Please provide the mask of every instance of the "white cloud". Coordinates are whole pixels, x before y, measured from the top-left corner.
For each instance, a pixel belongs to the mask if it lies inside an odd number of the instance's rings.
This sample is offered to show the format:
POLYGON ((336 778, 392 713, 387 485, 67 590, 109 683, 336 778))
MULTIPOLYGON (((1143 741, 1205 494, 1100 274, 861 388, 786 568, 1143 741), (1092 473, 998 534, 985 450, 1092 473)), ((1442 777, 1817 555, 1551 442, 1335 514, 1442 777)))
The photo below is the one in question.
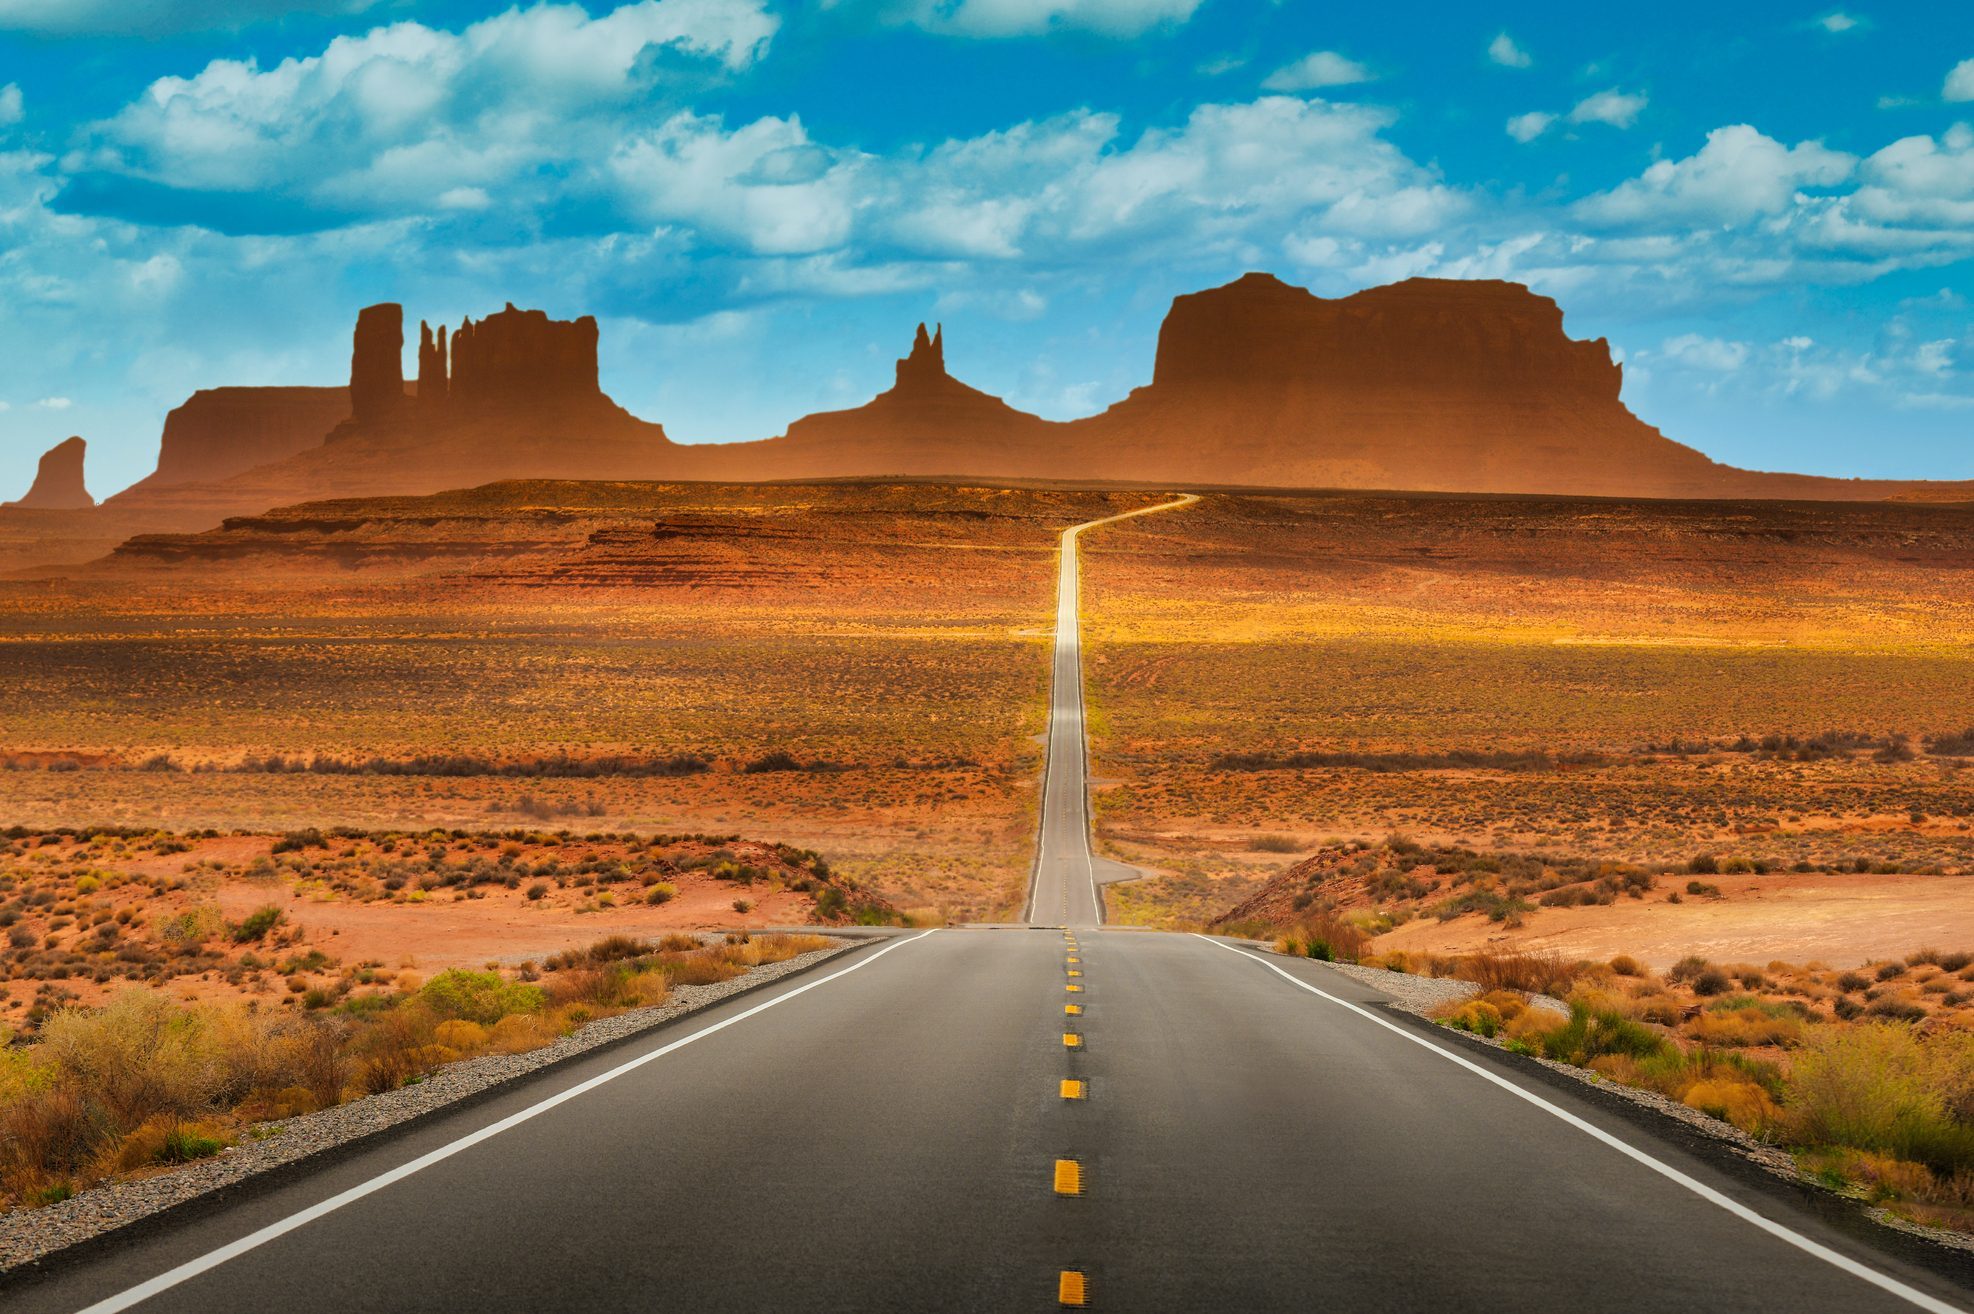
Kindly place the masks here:
POLYGON ((1538 111, 1533 111, 1511 117, 1506 124, 1506 132, 1518 142, 1527 143, 1543 135, 1556 120, 1557 115, 1538 111))
POLYGON ((33 405, 46 410, 63 411, 70 409, 73 405, 72 399, 64 396, 51 396, 38 399, 33 405))
POLYGON ((233 29, 294 14, 355 14, 376 5, 380 0, 167 0, 148 4, 131 0, 0 0, 0 29, 61 36, 87 34, 150 35, 233 29))
POLYGON ((1609 89, 1585 98, 1571 110, 1569 117, 1572 123, 1601 123, 1621 129, 1629 129, 1648 104, 1647 97, 1642 94, 1625 93, 1615 89, 1609 89))
POLYGON ((1036 35, 1060 28, 1084 29, 1119 37, 1136 36, 1161 25, 1185 23, 1203 0, 909 0, 894 11, 896 17, 931 31, 967 36, 1006 37, 1036 35))
POLYGON ((1713 129, 1701 151, 1685 159, 1656 161, 1638 178, 1576 203, 1575 213, 1595 223, 1616 226, 1697 225, 1734 225, 1790 209, 1799 187, 1832 187, 1848 179, 1856 162, 1853 156, 1825 148, 1820 142, 1804 142, 1790 148, 1745 124, 1713 129))
POLYGON ((1507 32, 1503 31, 1496 35, 1487 48, 1488 57, 1493 62, 1504 67, 1523 69, 1530 67, 1533 62, 1532 57, 1516 43, 1507 32))
POLYGON ((1265 90, 1284 92, 1300 92, 1361 83, 1373 80, 1375 76, 1365 65, 1332 51, 1317 51, 1275 71, 1266 78, 1262 84, 1265 90))
POLYGON ((1748 362, 1749 348, 1746 343, 1687 333, 1667 340, 1660 346, 1659 355, 1678 364, 1705 371, 1726 373, 1738 371, 1748 362))
POLYGON ((0 127, 7 127, 19 123, 24 115, 24 108, 22 92, 18 85, 12 83, 0 87, 0 127))
POLYGON ((1862 25, 1861 20, 1838 9, 1812 20, 1812 25, 1832 34, 1840 34, 1857 29, 1862 25))
POLYGON ((72 172, 130 176, 175 188, 271 195, 333 212, 385 215, 446 208, 479 189, 527 177, 546 162, 570 156, 604 159, 665 75, 653 69, 651 55, 666 49, 735 71, 760 58, 778 23, 759 0, 639 0, 594 19, 574 4, 546 4, 508 11, 453 33, 406 22, 334 39, 320 55, 288 59, 264 71, 252 60, 216 60, 193 77, 162 77, 114 118, 96 126, 95 140, 67 161, 72 172))
POLYGON ((870 224, 895 240, 920 249, 944 225, 926 220, 992 207, 980 223, 995 252, 1050 257, 1066 248, 1130 237, 1140 258, 1154 258, 1166 246, 1196 254, 1202 243, 1246 241, 1300 221, 1305 236, 1329 232, 1405 235, 1436 227, 1461 213, 1467 200, 1382 138, 1389 111, 1289 97, 1265 97, 1249 104, 1201 105, 1179 127, 1150 129, 1131 141, 1120 141, 1117 116, 1083 111, 943 144, 917 160, 870 165, 883 181, 870 192, 870 224))
POLYGON ((1962 102, 1974 100, 1974 59, 1968 59, 1960 62, 1950 71, 1945 80, 1942 93, 1945 100, 1952 102, 1962 102))
POLYGON ((1945 376, 1953 373, 1958 344, 1953 339, 1930 341, 1922 344, 1916 349, 1913 359, 1915 369, 1922 373, 1937 376, 1945 376))
POLYGON ((1849 200, 1848 213, 1861 222, 1929 228, 1974 228, 1974 128, 1959 123, 1936 139, 1923 135, 1904 138, 1877 151, 1863 162, 1860 171, 1863 184, 1849 200))
POLYGON ((850 234, 857 199, 855 183, 861 170, 855 158, 835 159, 813 146, 798 119, 762 118, 728 133, 718 120, 681 113, 656 129, 626 141, 613 154, 607 167, 632 209, 650 223, 681 222, 711 236, 763 254, 804 254, 841 246, 850 234))

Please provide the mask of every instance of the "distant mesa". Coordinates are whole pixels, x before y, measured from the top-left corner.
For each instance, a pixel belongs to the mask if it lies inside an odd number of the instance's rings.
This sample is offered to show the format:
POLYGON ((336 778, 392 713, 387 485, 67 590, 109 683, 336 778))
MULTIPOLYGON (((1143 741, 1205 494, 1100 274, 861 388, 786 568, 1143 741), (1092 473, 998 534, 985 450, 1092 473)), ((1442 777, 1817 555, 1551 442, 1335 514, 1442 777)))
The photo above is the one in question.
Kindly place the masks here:
POLYGON ((89 509, 97 504, 86 488, 84 474, 86 443, 80 436, 72 436, 53 447, 40 458, 35 479, 29 491, 19 500, 5 505, 24 509, 61 511, 89 509))
POLYGON ((157 487, 218 480, 320 445, 331 429, 351 415, 349 388, 336 387, 221 387, 199 391, 166 416, 156 471, 139 486, 157 487))
MULTIPOLYGON (((421 494, 506 480, 776 480, 824 477, 912 477, 1649 497, 1968 500, 1974 487, 1925 482, 1847 480, 1736 470, 1669 439, 1629 411, 1621 399, 1622 371, 1603 340, 1571 340, 1556 302, 1510 281, 1415 279, 1328 299, 1261 272, 1175 299, 1161 327, 1150 381, 1096 416, 1051 422, 960 381, 948 370, 943 326, 919 325, 889 387, 862 406, 798 418, 781 437, 751 442, 680 445, 615 404, 600 388, 598 321, 514 307, 450 328, 418 323, 415 382, 404 379, 405 309, 395 302, 363 308, 354 326, 349 386, 201 390, 167 418, 157 472, 104 504, 129 522, 183 530, 311 499, 421 494)), ((78 455, 72 495, 82 498, 78 455)), ((67 486, 57 461, 51 485, 67 486)))

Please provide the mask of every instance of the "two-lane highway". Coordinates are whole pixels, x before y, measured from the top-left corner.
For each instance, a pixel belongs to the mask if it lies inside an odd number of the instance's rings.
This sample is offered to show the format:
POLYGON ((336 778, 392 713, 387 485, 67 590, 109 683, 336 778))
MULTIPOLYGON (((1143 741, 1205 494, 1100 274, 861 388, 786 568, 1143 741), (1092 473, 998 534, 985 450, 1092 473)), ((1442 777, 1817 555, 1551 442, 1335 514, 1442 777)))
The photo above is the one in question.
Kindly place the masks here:
POLYGON ((1079 539, 1088 530, 1147 515, 1178 509, 1199 501, 1197 495, 1187 493, 1171 501, 1074 526, 1063 532, 1060 543, 1050 716, 1046 747, 1041 820, 1026 920, 1033 924, 1087 927, 1103 922, 1102 884, 1135 878, 1135 869, 1096 856, 1092 850, 1088 805, 1088 753, 1080 638, 1080 584, 1079 539))
MULTIPOLYGON (((387 1137, 301 1177, 242 1187, 200 1214, 113 1241, 0 1289, 0 1304, 13 1311, 642 1311, 1200 1310, 1501 1311, 1786 1311, 1790 1314, 1944 1314, 1967 1306, 1970 1267, 1749 1169, 1668 1122, 1381 1008, 1381 995, 1338 971, 1203 937, 1100 929, 1088 840, 1073 602, 1057 647, 1056 721, 1075 713, 1074 740, 1053 735, 1033 915, 1054 928, 904 933, 387 1137)), ((1062 585, 1074 596, 1074 538, 1066 535, 1062 585)))

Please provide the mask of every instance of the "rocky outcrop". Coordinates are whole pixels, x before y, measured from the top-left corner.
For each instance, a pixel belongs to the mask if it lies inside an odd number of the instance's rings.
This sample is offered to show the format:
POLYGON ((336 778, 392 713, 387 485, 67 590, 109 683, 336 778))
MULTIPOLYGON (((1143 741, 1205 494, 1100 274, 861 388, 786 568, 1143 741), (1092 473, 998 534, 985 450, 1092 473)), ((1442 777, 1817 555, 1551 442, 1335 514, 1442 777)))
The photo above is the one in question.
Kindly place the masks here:
POLYGON ((350 388, 351 420, 356 426, 374 425, 390 421, 405 409, 406 399, 403 371, 403 307, 395 303, 383 303, 361 309, 354 331, 350 388))
POLYGON ((429 412, 443 405, 449 394, 447 328, 441 323, 435 337, 430 326, 421 320, 417 386, 417 402, 421 409, 429 412))
POLYGON ((41 457, 34 482, 25 496, 7 505, 23 509, 44 510, 76 510, 94 507, 96 502, 86 489, 84 474, 86 444, 83 438, 72 436, 52 448, 41 457))
POLYGON ((609 404, 598 383, 598 321, 587 315, 571 321, 556 321, 540 310, 519 310, 510 302, 503 310, 478 321, 466 319, 451 339, 448 401, 457 412, 585 413, 609 404))
POLYGON ((943 344, 943 325, 938 326, 929 338, 922 321, 917 328, 912 348, 907 356, 897 362, 894 389, 905 392, 930 390, 951 379, 945 368, 943 344))
POLYGON ((223 387, 199 391, 166 416, 156 471, 138 486, 148 488, 218 480, 322 444, 329 432, 350 415, 350 393, 346 387, 223 387))
POLYGON ((1105 413, 1074 426, 1100 449, 1133 452, 1151 468, 1199 479, 1218 469, 1220 482, 1434 490, 1672 496, 1728 496, 1754 493, 1747 473, 1717 465, 1638 420, 1620 401, 1621 373, 1603 340, 1570 340, 1557 304, 1513 282, 1417 279, 1328 300, 1264 274, 1250 274, 1226 286, 1177 298, 1161 329, 1153 381, 1105 413))
POLYGON ((957 380, 945 369, 943 328, 930 335, 921 322, 909 353, 896 362, 894 385, 860 408, 810 415, 792 424, 784 437, 753 443, 679 447, 677 458, 690 477, 743 479, 897 475, 982 477, 1050 475, 1058 466, 1073 467, 1079 459, 1057 447, 1060 428, 957 380))

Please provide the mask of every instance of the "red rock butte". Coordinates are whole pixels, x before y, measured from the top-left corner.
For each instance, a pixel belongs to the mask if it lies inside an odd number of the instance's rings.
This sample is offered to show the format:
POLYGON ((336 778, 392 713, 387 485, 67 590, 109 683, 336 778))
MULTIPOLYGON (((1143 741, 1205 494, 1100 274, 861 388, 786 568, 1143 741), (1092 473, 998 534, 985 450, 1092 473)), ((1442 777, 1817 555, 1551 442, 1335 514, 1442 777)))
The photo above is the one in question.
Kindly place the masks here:
POLYGON ((1636 418, 1621 401, 1622 372, 1602 340, 1571 340, 1557 303, 1513 282, 1413 279, 1331 300, 1257 272, 1175 300, 1161 328, 1150 382, 1097 416, 1053 423, 957 380, 947 369, 943 328, 920 327, 889 388, 861 407, 799 418, 782 436, 756 442, 680 445, 619 407, 600 389, 596 319, 563 320, 513 306, 450 329, 419 323, 416 384, 404 379, 405 310, 392 302, 363 309, 354 328, 348 388, 218 388, 199 393, 169 416, 157 473, 105 504, 122 514, 234 515, 325 497, 419 494, 507 479, 706 479, 732 481, 852 476, 1046 480, 1204 486, 1304 487, 1660 497, 1944 500, 1974 496, 1967 486, 1758 473, 1719 464, 1636 418))
POLYGON ((86 443, 81 437, 72 436, 53 447, 40 458, 35 479, 28 492, 19 500, 5 505, 26 510, 45 510, 58 511, 87 509, 96 506, 95 500, 87 491, 84 474, 86 443))

